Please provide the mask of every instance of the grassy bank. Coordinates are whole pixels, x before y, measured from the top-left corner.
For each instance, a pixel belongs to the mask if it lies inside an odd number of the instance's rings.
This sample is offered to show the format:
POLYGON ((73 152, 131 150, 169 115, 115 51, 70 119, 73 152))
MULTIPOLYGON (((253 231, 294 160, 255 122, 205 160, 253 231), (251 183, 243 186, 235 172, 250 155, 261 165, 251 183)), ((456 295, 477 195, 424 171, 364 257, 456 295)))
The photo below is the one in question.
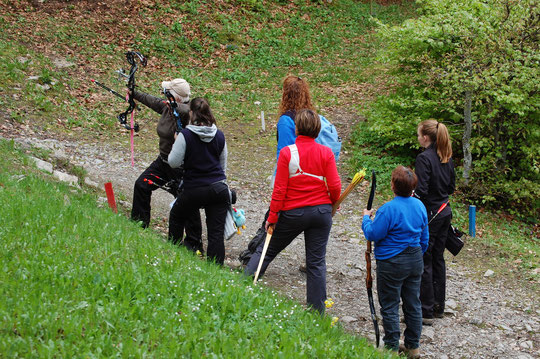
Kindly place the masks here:
POLYGON ((251 281, 240 275, 201 260, 181 249, 171 245, 152 231, 144 231, 125 218, 97 205, 96 196, 60 183, 51 182, 47 175, 36 171, 10 142, 0 141, 0 166, 4 169, 0 175, 0 216, 4 222, 0 229, 0 249, 2 280, 0 286, 0 353, 7 357, 181 357, 295 357, 392 357, 377 351, 363 339, 345 334, 341 328, 331 326, 331 318, 319 316, 269 290, 252 286, 251 281))

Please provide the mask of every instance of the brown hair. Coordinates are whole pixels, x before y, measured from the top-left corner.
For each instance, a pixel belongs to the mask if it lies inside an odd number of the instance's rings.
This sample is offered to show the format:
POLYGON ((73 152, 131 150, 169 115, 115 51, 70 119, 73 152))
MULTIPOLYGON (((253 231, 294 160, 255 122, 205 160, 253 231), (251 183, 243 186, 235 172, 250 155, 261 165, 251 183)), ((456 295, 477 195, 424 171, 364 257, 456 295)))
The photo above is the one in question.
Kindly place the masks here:
POLYGON ((197 126, 211 126, 216 123, 216 121, 211 111, 209 104, 207 100, 203 98, 193 98, 190 104, 190 123, 197 126))
POLYGON ((302 109, 307 109, 314 110, 312 103, 308 85, 306 81, 300 77, 291 75, 288 75, 283 82, 283 86, 282 99, 278 111, 278 116, 282 116, 285 112, 290 110, 295 111, 302 109))
POLYGON ((431 142, 435 144, 436 150, 441 162, 446 164, 452 156, 452 149, 450 136, 447 128, 444 124, 433 119, 429 119, 424 121, 423 121, 418 125, 418 129, 421 135, 428 136, 431 142))
POLYGON ((417 184, 417 176, 410 168, 402 166, 397 166, 392 172, 391 178, 391 182, 393 186, 394 193, 398 196, 406 197, 410 197, 417 184))
POLYGON ((320 119, 318 115, 315 111, 308 109, 302 109, 297 112, 295 119, 297 134, 300 135, 308 136, 312 138, 316 138, 320 131, 321 127, 321 123, 320 119))

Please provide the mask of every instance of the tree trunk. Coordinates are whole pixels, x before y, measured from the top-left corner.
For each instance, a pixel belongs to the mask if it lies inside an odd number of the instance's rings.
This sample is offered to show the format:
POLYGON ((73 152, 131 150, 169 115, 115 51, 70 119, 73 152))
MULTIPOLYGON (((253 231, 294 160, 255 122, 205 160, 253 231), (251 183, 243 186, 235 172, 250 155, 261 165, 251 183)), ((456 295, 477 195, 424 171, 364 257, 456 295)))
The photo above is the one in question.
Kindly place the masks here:
POLYGON ((470 173, 472 166, 472 158, 470 146, 471 133, 472 129, 472 117, 471 113, 472 103, 472 91, 466 91, 465 95, 464 118, 465 128, 463 136, 463 146, 464 160, 463 177, 465 185, 469 185, 470 173))

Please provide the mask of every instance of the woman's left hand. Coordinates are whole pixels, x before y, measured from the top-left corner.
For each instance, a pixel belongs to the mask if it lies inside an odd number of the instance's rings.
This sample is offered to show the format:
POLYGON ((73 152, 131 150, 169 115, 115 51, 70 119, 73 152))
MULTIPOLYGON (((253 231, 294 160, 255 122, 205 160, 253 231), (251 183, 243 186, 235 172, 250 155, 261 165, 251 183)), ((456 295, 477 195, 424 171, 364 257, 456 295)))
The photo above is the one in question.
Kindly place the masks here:
POLYGON ((371 217, 373 212, 373 210, 364 209, 363 211, 363 215, 367 215, 371 217))

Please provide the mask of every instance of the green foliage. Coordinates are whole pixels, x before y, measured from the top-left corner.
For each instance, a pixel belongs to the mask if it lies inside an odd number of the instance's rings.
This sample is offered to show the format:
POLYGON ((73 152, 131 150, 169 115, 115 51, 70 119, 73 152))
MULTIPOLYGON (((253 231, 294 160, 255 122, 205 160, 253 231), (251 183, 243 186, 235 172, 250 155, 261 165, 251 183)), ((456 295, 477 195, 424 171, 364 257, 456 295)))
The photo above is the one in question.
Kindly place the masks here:
POLYGON ((448 0, 423 0, 418 2, 420 16, 393 27, 380 23, 380 40, 387 45, 381 53, 381 59, 391 65, 396 84, 396 92, 390 96, 378 99, 368 113, 369 128, 390 151, 417 147, 415 132, 417 124, 424 119, 435 118, 450 126, 456 159, 460 162, 463 127, 463 114, 465 91, 473 93, 473 132, 471 141, 473 158, 472 183, 463 191, 469 191, 471 198, 479 198, 484 203, 522 213, 531 213, 537 217, 540 209, 534 193, 540 192, 540 148, 539 144, 540 124, 540 98, 538 22, 539 10, 537 2, 533 0, 520 1, 470 0, 457 2, 448 0), (479 195, 477 188, 481 188, 485 191, 479 195))
POLYGON ((340 328, 331 326, 331 319, 306 310, 299 305, 261 286, 253 286, 250 279, 201 260, 184 250, 166 242, 152 231, 143 231, 135 224, 105 208, 99 208, 95 197, 73 189, 61 183, 51 182, 18 153, 12 142, 0 141, 0 167, 0 216, 4 222, 0 229, 0 269, 2 273, 0 311, 0 352, 7 357, 181 357, 188 354, 194 357, 317 357, 340 358, 359 356, 392 358, 392 353, 378 351, 364 340, 347 334, 340 328))

